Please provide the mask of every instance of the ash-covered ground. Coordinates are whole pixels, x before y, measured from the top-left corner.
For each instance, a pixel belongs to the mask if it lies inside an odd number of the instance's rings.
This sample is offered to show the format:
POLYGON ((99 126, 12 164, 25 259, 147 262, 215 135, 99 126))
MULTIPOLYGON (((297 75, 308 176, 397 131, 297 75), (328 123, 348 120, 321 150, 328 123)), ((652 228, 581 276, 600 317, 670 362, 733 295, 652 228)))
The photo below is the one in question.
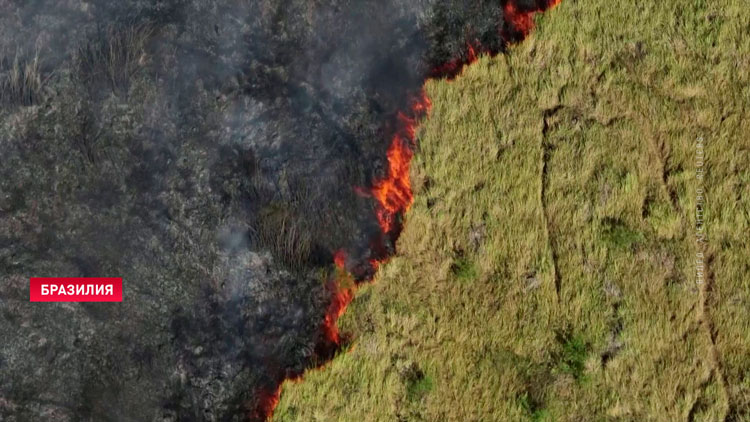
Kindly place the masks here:
MULTIPOLYGON (((354 187, 368 187, 388 170, 385 154, 397 115, 441 64, 466 61, 468 43, 496 53, 514 31, 503 22, 503 1, 367 0, 142 1, 0 0, 0 389, 0 421, 235 421, 252 419, 262 390, 276 386, 281 378, 315 364, 321 321, 330 297, 323 286, 336 249, 348 250, 352 267, 371 259, 371 240, 378 231, 374 200, 355 192, 354 187), (29 280, 33 276, 107 276, 124 278, 123 303, 29 303, 29 280)), ((520 9, 541 7, 530 1, 520 9)))

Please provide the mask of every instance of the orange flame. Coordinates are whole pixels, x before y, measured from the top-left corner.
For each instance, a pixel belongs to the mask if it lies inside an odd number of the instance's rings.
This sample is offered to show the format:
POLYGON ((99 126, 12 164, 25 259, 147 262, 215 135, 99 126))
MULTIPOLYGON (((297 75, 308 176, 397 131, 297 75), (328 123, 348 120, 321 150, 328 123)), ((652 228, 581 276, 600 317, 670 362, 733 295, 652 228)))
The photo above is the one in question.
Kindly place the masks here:
POLYGON ((475 41, 476 46, 469 43, 467 43, 466 57, 460 57, 438 66, 432 70, 431 75, 434 78, 444 78, 451 80, 461 74, 465 66, 472 64, 478 60, 477 50, 482 50, 481 46, 475 41))
MULTIPOLYGON (((321 328, 322 333, 325 339, 331 344, 337 346, 341 346, 341 338, 337 324, 338 320, 354 297, 354 287, 342 287, 338 279, 334 279, 326 286, 331 294, 331 300, 327 308, 321 328)), ((337 268, 341 271, 346 271, 345 267, 347 259, 347 254, 342 248, 334 253, 334 261, 337 268)))
POLYGON ((257 407, 254 410, 249 416, 249 420, 255 422, 266 421, 270 420, 272 414, 279 402, 282 388, 282 383, 281 383, 274 389, 261 390, 259 394, 257 407))
MULTIPOLYGON (((505 0, 503 5, 504 19, 509 28, 499 30, 500 34, 506 43, 518 42, 524 39, 530 33, 534 26, 534 22, 533 18, 536 13, 543 12, 559 4, 562 0, 537 0, 537 5, 531 8, 524 8, 518 5, 517 0, 505 0)), ((434 68, 430 73, 430 78, 443 78, 450 81, 460 75, 465 67, 472 64, 478 60, 480 53, 488 54, 493 56, 499 52, 485 48, 478 40, 474 40, 466 44, 466 50, 463 56, 442 64, 434 68)))
POLYGON ((338 249, 334 254, 334 262, 337 268, 343 270, 345 269, 346 259, 347 259, 346 252, 342 249, 338 249))
POLYGON ((354 288, 342 288, 334 282, 329 285, 329 289, 332 293, 331 301, 326 311, 323 323, 321 329, 326 340, 337 346, 341 346, 341 336, 338 328, 337 321, 344 313, 347 307, 354 297, 354 288))
POLYGON ((504 8, 504 15, 506 22, 512 26, 513 30, 520 34, 520 38, 524 38, 530 33, 534 26, 533 18, 536 13, 545 11, 559 4, 561 0, 544 0, 542 4, 534 8, 527 10, 521 10, 516 3, 515 0, 510 0, 505 3, 504 8))
POLYGON ((399 111, 398 118, 399 128, 393 136, 386 154, 389 166, 389 170, 385 177, 374 182, 371 191, 378 204, 376 213, 381 230, 385 234, 391 233, 394 227, 394 219, 408 210, 413 202, 413 195, 409 172, 411 159, 413 155, 412 147, 415 143, 418 120, 428 114, 431 108, 431 103, 423 90, 418 97, 413 100, 409 115, 399 111))
MULTIPOLYGON (((412 103, 408 114, 399 112, 397 116, 398 125, 386 154, 389 166, 387 174, 381 179, 374 182, 369 192, 355 186, 356 193, 365 196, 373 195, 377 203, 376 215, 383 235, 394 234, 396 218, 407 212, 414 201, 409 174, 411 160, 416 142, 416 131, 419 120, 429 114, 432 104, 423 90, 412 103)), ((327 343, 322 346, 325 351, 331 344, 340 349, 342 339, 337 322, 353 299, 356 287, 342 287, 340 282, 334 278, 326 287, 331 292, 331 300, 326 310, 320 332, 327 343)), ((530 10, 520 10, 515 0, 507 0, 503 7, 506 22, 516 34, 501 33, 507 42, 520 41, 533 29, 533 17, 535 13, 544 11, 560 3, 561 0, 542 0, 542 5, 530 10)), ((434 69, 430 77, 452 79, 461 73, 464 67, 478 60, 478 52, 487 52, 477 42, 467 45, 466 56, 444 64, 434 69)), ((279 401, 282 387, 284 381, 300 381, 303 374, 290 374, 274 390, 260 391, 258 405, 252 417, 260 418, 252 420, 270 420, 279 401)), ((339 250, 334 253, 334 263, 339 270, 346 272, 347 256, 345 250, 339 250)), ((369 260, 371 268, 375 271, 387 258, 369 260)))

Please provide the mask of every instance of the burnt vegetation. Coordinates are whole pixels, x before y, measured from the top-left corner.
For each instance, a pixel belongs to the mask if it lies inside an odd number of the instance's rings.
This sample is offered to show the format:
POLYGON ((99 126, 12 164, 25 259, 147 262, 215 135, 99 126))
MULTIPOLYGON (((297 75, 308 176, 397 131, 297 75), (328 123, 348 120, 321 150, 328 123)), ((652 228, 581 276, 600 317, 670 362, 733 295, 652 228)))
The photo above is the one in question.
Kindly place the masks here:
MULTIPOLYGON (((0 300, 3 373, 12 374, 0 380, 0 394, 12 403, 0 406, 0 418, 11 420, 185 420, 236 421, 267 418, 266 390, 336 354, 327 344, 321 347, 321 325, 333 299, 320 274, 330 274, 334 250, 346 250, 348 266, 362 268, 360 279, 374 274, 373 262, 393 254, 403 220, 403 203, 387 216, 397 228, 382 235, 372 184, 392 173, 387 155, 396 132, 410 132, 425 113, 426 103, 413 104, 428 76, 452 77, 477 54, 503 51, 508 33, 521 32, 504 19, 502 3, 491 1, 368 2, 241 1, 91 2, 41 2, 0 4, 1 50, 17 52, 0 62, 1 141, 3 149, 0 164, 0 299, 18 293, 29 274, 124 277, 126 298, 121 307, 18 308, 15 301, 0 300), (18 390, 52 398, 40 404, 18 390)), ((405 383, 415 403, 434 387, 426 372, 405 383)), ((407 177, 413 134, 400 133, 405 161, 398 176, 407 177)), ((477 276, 477 268, 468 260, 456 268, 456 277, 468 282, 477 276)), ((539 10, 539 2, 526 2, 521 10, 539 10)))
POLYGON ((38 55, 29 56, 25 55, 18 51, 13 57, 0 57, 0 105, 7 107, 20 106, 30 106, 39 103, 43 94, 43 90, 48 78, 43 76, 40 64, 40 59, 38 55))
POLYGON ((128 91, 131 80, 139 70, 143 69, 147 60, 146 49, 155 32, 155 27, 152 23, 128 24, 112 24, 98 27, 94 35, 78 47, 75 57, 76 76, 81 84, 86 85, 91 92, 100 92, 103 87, 109 88, 112 92, 121 94, 128 91))

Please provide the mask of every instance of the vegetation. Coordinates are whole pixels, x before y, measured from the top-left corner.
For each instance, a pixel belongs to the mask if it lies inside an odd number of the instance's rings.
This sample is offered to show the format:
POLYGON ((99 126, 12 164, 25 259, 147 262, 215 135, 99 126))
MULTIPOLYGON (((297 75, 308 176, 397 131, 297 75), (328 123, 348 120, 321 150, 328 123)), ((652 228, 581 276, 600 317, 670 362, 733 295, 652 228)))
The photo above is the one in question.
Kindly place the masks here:
POLYGON ((341 354, 325 369, 306 373, 304 382, 285 384, 275 421, 688 421, 750 421, 750 281, 746 259, 750 253, 750 145, 745 141, 750 125, 744 112, 750 100, 750 46, 748 5, 736 0, 655 2, 566 1, 537 20, 538 28, 528 40, 497 59, 483 58, 453 82, 431 81, 425 87, 435 107, 422 126, 419 151, 411 168, 417 196, 398 244, 399 254, 381 268, 373 284, 362 288, 340 323, 354 336, 351 352, 341 354), (707 244, 696 242, 696 208, 703 188, 707 244), (699 179, 695 162, 701 142, 705 149, 705 178, 699 179), (696 275, 696 253, 703 253, 703 279, 696 275))
POLYGON ((40 61, 38 56, 28 59, 24 59, 21 54, 17 52, 12 60, 4 60, 0 57, 0 106, 18 105, 23 106, 31 106, 38 102, 43 90, 46 80, 42 75, 40 69, 40 61))
POLYGON ((120 26, 111 25, 105 28, 100 28, 98 36, 79 48, 76 57, 78 73, 82 83, 97 89, 101 86, 108 86, 114 92, 127 92, 131 79, 143 66, 146 60, 146 48, 155 31, 154 27, 148 24, 120 26))
POLYGON ((258 226, 257 240, 263 247, 272 251, 281 260, 292 269, 300 269, 310 257, 312 241, 309 231, 304 230, 304 222, 299 215, 298 202, 277 204, 273 203, 261 211, 258 226))

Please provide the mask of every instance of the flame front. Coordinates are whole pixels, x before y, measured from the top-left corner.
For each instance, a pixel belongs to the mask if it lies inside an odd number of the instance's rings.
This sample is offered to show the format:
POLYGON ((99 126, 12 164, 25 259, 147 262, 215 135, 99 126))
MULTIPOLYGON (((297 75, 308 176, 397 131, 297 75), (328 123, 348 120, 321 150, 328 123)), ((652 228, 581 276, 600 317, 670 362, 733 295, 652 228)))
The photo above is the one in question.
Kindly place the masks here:
POLYGON ((504 8, 504 15, 506 22, 511 26, 513 30, 517 32, 513 38, 523 39, 530 33, 534 26, 534 22, 533 18, 536 13, 545 11, 559 4, 561 0, 542 0, 537 2, 537 6, 532 8, 523 10, 517 5, 515 1, 506 1, 504 8))
POLYGON ((377 202, 376 214, 382 233, 387 234, 392 233, 395 226, 395 219, 407 211, 413 203, 413 195, 410 178, 410 164, 416 139, 416 129, 419 120, 428 114, 431 108, 431 102, 423 91, 413 100, 409 116, 401 111, 398 115, 398 128, 392 139, 386 154, 389 168, 385 177, 374 182, 370 192, 377 202))
MULTIPOLYGON (((408 211, 413 202, 413 195, 410 178, 410 164, 416 144, 416 131, 419 121, 430 113, 431 103, 423 89, 412 102, 410 109, 397 115, 397 125, 387 152, 388 170, 384 176, 374 182, 369 190, 354 186, 355 192, 363 196, 372 196, 376 202, 376 215, 382 234, 372 243, 381 246, 384 238, 396 239, 400 233, 400 219, 408 211)), ((356 284, 346 287, 343 279, 352 277, 347 271, 347 253, 343 250, 339 250, 334 253, 334 262, 338 270, 338 275, 325 286, 331 297, 321 325, 322 340, 316 351, 316 356, 329 361, 342 345, 342 338, 337 323, 354 297, 356 284)), ((542 12, 560 3, 561 0, 538 0, 536 6, 529 9, 519 7, 515 0, 504 0, 503 5, 505 23, 508 28, 499 30, 502 37, 509 43, 519 41, 526 37, 533 28, 533 16, 538 12, 542 12)), ((489 51, 476 40, 468 44, 464 56, 438 66, 429 73, 428 78, 442 78, 450 80, 458 76, 466 66, 477 61, 480 53, 494 55, 498 51, 489 51)), ((256 412, 265 420, 270 419, 280 398, 282 381, 277 388, 260 393, 259 406, 256 412)), ((368 260, 373 274, 388 257, 379 257, 368 260)), ((298 381, 302 380, 302 374, 290 374, 285 380, 298 381)), ((318 362, 317 368, 322 367, 325 362, 318 362)))
MULTIPOLYGON (((337 278, 328 283, 327 288, 331 295, 331 300, 326 310, 321 328, 325 341, 329 346, 325 347, 339 347, 341 344, 341 338, 337 323, 338 319, 342 316, 347 307, 354 297, 354 287, 343 287, 341 281, 337 278)), ((340 276, 344 276, 346 271, 345 267, 346 263, 346 253, 342 250, 338 250, 334 255, 334 260, 339 272, 340 276)))
POLYGON ((281 392, 283 384, 280 382, 276 388, 269 388, 261 390, 258 394, 259 395, 257 407, 250 413, 248 419, 251 421, 265 421, 269 420, 280 399, 281 392))

